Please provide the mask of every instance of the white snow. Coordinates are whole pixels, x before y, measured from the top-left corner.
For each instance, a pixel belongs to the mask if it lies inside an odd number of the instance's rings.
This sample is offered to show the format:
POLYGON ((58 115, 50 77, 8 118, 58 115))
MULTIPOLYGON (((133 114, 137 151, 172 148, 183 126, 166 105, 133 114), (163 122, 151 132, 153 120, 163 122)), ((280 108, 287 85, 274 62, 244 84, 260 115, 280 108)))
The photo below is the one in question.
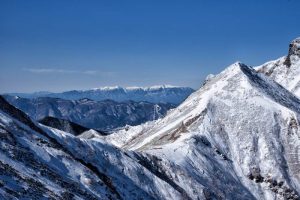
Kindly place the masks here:
MULTIPOLYGON (((184 102, 165 117, 152 123, 148 123, 134 127, 128 127, 103 139, 121 148, 135 151, 146 152, 177 164, 191 176, 201 177, 200 172, 207 175, 207 183, 214 183, 214 169, 210 168, 211 162, 206 159, 205 155, 214 161, 214 165, 220 170, 227 170, 223 174, 225 179, 239 180, 257 199, 263 199, 284 198, 281 194, 273 193, 268 185, 264 183, 257 183, 246 176, 257 167, 264 178, 271 176, 272 179, 279 181, 284 180, 285 186, 289 185, 299 192, 299 178, 291 180, 287 176, 297 177, 296 171, 287 171, 282 162, 282 145, 291 150, 287 150, 285 157, 300 144, 300 129, 293 130, 293 135, 289 135, 289 121, 293 118, 298 119, 300 112, 300 101, 293 97, 293 95, 268 78, 237 62, 227 68, 222 72, 209 80, 204 86, 194 93, 184 102), (195 137, 206 137, 212 147, 198 147, 194 145, 195 137), (293 147, 286 141, 292 139, 296 142, 293 147), (190 171, 200 169, 196 175, 190 171), (226 157, 233 162, 224 161, 226 157), (178 132, 176 137, 172 136, 176 132, 178 132)), ((285 165, 291 167, 294 161, 288 157, 285 165)), ((228 190, 224 183, 220 183, 214 187, 226 188, 222 190, 228 190)), ((181 186, 188 190, 194 187, 188 183, 189 186, 181 186)))

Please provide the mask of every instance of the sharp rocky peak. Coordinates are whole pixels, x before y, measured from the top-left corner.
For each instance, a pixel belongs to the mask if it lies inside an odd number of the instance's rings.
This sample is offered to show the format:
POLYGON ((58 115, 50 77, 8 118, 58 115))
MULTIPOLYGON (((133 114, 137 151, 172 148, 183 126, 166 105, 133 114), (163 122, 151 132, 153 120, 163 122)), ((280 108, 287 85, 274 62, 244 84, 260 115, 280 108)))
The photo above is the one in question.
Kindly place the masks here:
POLYGON ((284 64, 288 67, 290 67, 292 65, 293 59, 298 58, 299 60, 300 54, 300 37, 299 37, 295 39, 289 44, 289 49, 288 56, 287 56, 285 61, 284 64))
POLYGON ((226 68, 218 75, 217 75, 210 79, 211 80, 212 80, 217 77, 218 77, 222 76, 220 77, 226 76, 224 77, 228 78, 232 76, 241 72, 242 70, 242 68, 248 68, 250 67, 238 61, 230 65, 226 68))
POLYGON ((295 55, 300 56, 300 37, 297 38, 290 43, 289 48, 289 55, 295 55))

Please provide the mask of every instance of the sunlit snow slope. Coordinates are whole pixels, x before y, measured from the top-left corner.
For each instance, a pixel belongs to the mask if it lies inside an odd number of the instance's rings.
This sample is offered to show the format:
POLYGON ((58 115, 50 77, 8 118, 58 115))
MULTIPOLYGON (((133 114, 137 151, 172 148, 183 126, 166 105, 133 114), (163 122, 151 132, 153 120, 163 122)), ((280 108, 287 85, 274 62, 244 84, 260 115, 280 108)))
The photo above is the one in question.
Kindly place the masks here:
POLYGON ((202 189, 205 198, 238 199, 298 199, 300 190, 300 153, 300 133, 299 126, 300 100, 287 90, 264 75, 241 63, 235 63, 210 80, 177 108, 173 110, 164 118, 160 120, 124 130, 107 137, 106 140, 120 147, 153 155, 173 164, 182 172, 178 184, 195 200, 202 189), (209 192, 205 188, 210 188, 209 192))

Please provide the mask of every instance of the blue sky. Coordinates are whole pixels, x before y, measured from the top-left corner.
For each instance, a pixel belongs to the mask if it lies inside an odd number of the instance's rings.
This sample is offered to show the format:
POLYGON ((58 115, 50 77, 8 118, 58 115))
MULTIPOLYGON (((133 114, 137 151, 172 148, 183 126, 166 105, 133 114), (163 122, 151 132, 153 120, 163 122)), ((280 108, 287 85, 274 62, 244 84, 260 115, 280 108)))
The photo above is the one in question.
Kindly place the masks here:
POLYGON ((294 0, 194 0, 112 0, 108 1, 76 0, 18 0, 0 0, 0 92, 63 91, 73 89, 86 89, 95 87, 116 85, 125 86, 147 86, 161 84, 168 84, 198 88, 207 74, 219 72, 227 66, 238 60, 252 66, 261 64, 267 61, 287 54, 288 44, 292 39, 300 36, 300 0, 294 0))

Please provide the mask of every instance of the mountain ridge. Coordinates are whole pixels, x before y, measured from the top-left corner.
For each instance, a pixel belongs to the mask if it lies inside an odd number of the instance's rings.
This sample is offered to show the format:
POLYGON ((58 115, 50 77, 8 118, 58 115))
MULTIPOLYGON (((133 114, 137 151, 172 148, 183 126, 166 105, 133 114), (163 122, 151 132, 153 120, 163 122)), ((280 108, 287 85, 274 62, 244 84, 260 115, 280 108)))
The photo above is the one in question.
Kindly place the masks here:
POLYGON ((258 72, 262 73, 274 80, 293 93, 299 98, 300 98, 300 38, 298 38, 290 42, 288 51, 288 55, 272 61, 270 61, 266 63, 256 67, 255 68, 258 72))
MULTIPOLYGON (((91 131, 91 129, 80 125, 73 122, 69 121, 65 119, 60 119, 53 117, 48 116, 38 121, 40 123, 46 126, 58 129, 59 130, 70 133, 76 136, 78 136, 84 133, 84 132, 91 131)), ((95 134, 106 135, 107 133, 102 132, 104 131, 97 130, 93 130, 95 134)))
POLYGON ((70 100, 48 97, 41 97, 30 99, 6 95, 5 97, 10 103, 23 111, 33 119, 38 121, 46 117, 53 117, 68 120, 91 129, 96 129, 104 131, 110 131, 114 129, 123 127, 127 125, 137 125, 147 121, 154 120, 163 116, 167 113, 167 111, 175 107, 175 105, 170 103, 162 103, 136 102, 132 101, 118 102, 111 100, 95 101, 87 98, 76 100, 70 100))
MULTIPOLYGON (((224 199, 229 199, 233 198, 226 191, 230 190, 222 183, 213 183, 217 178, 210 169, 210 165, 215 166, 226 180, 237 181, 243 186, 257 199, 267 199, 282 198, 299 199, 299 192, 300 172, 295 168, 295 164, 300 164, 299 154, 297 154, 297 149, 300 145, 299 121, 300 117, 300 100, 279 84, 241 63, 235 63, 213 78, 197 91, 191 95, 181 105, 174 109, 163 118, 153 122, 123 130, 102 139, 123 149, 142 152, 168 160, 178 165, 189 174, 197 177, 202 175, 194 174, 193 170, 197 170, 207 175, 206 182, 219 189, 217 193, 221 192, 224 199), (280 186, 268 184, 273 181, 280 182, 280 186), (186 167, 192 164, 193 168, 186 167)), ((197 186, 188 185, 192 188, 197 186)))
POLYGON ((96 88, 88 90, 75 90, 67 91, 59 93, 43 92, 29 93, 9 93, 5 95, 19 96, 26 98, 49 97, 60 98, 70 100, 77 100, 85 98, 88 98, 92 100, 99 101, 108 99, 113 100, 119 102, 131 100, 136 101, 147 101, 153 103, 170 103, 177 104, 181 103, 184 99, 194 91, 194 89, 187 87, 182 87, 167 85, 160 85, 162 86, 142 87, 119 87, 121 86, 96 88))

